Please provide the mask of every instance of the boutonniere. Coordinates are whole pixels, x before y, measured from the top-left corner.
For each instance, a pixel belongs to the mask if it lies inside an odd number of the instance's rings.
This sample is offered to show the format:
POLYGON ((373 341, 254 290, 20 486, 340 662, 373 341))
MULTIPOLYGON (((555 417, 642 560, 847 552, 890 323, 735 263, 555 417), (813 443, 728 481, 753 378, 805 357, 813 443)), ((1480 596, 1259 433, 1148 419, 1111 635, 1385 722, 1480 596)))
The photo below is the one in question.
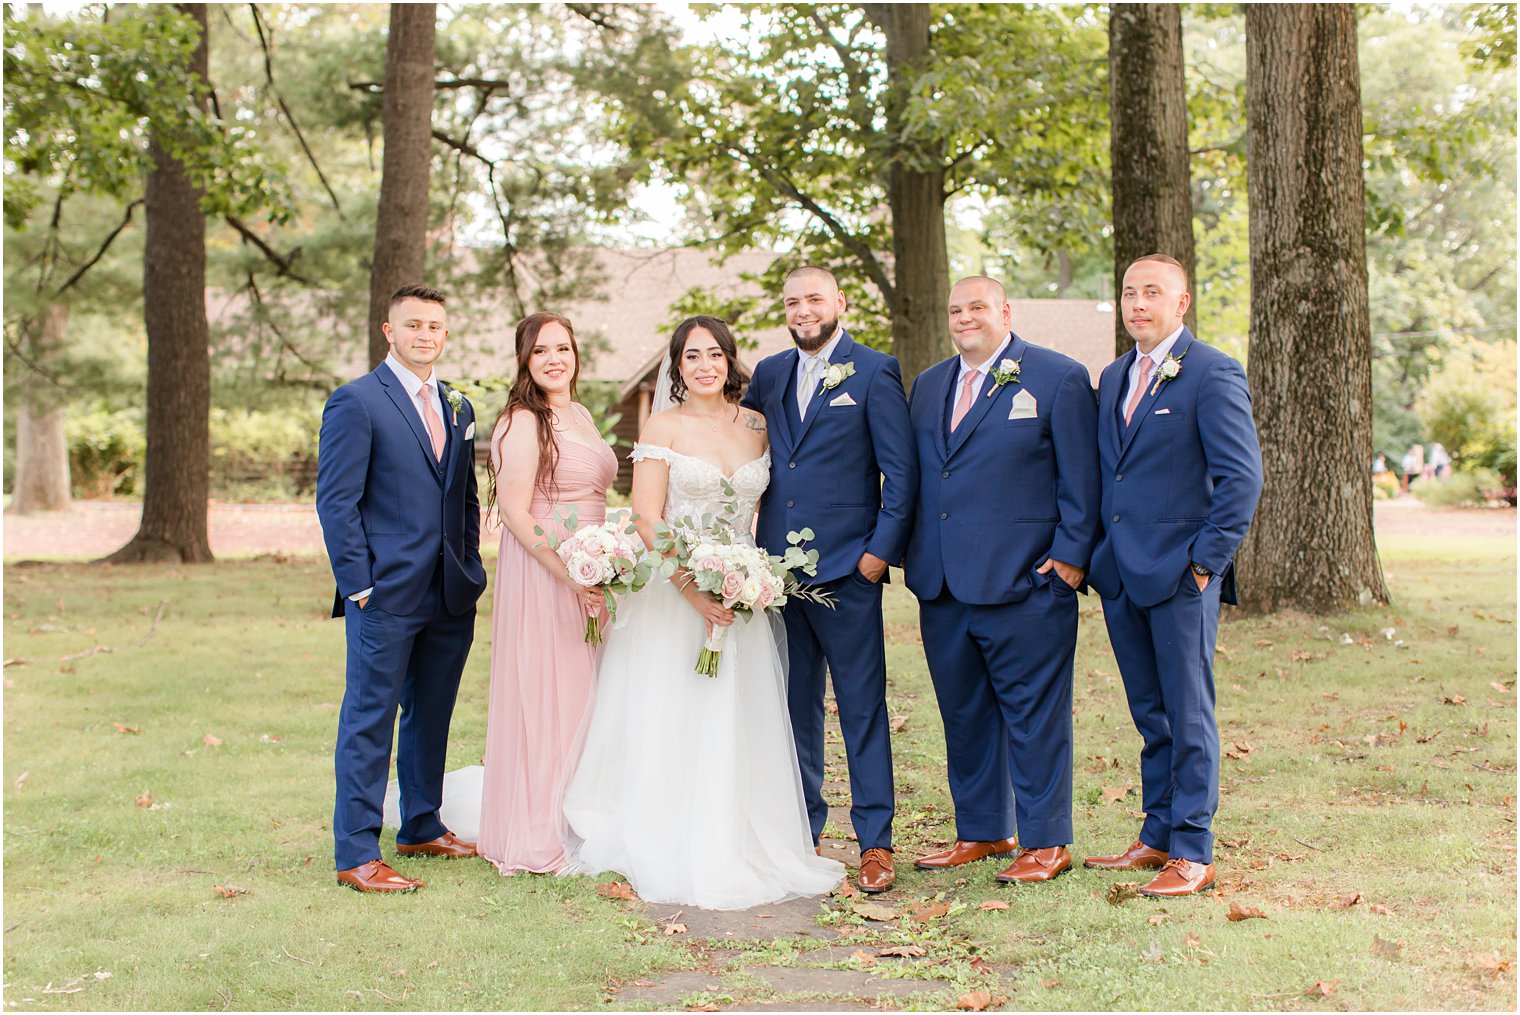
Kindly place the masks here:
POLYGON ((987 397, 992 397, 1002 386, 1012 383, 1019 383, 1021 370, 1021 360, 1017 360, 1005 358, 999 362, 991 372, 993 386, 987 393, 987 397))
POLYGON ((458 414, 463 409, 464 403, 464 399, 461 393, 455 390, 451 389, 446 392, 446 400, 452 411, 453 418, 452 423, 456 427, 458 424, 458 414))
POLYGON ((833 363, 828 365, 823 376, 819 393, 834 389, 855 373, 855 365, 851 360, 840 363, 833 363))
POLYGON ((1179 375, 1181 367, 1181 360, 1186 350, 1180 356, 1167 355, 1156 371, 1156 379, 1150 393, 1153 397, 1164 382, 1172 380, 1179 375))

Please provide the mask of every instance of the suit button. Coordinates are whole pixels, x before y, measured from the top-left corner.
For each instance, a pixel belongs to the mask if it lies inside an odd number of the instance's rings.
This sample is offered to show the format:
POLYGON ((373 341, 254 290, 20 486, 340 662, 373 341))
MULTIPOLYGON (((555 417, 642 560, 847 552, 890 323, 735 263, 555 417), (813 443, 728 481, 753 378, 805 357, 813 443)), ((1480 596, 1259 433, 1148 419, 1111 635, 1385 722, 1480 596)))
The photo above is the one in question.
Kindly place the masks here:
POLYGON ((1120 521, 1120 516, 1118 515, 1114 515, 1112 519, 1112 521, 1116 523, 1120 521))
POLYGON ((796 469, 796 463, 794 462, 788 462, 788 469, 796 469))
POLYGON ((789 499, 786 503, 789 508, 794 506, 794 501, 789 499))
POLYGON ((939 517, 943 520, 949 518, 948 512, 942 512, 939 517))
POLYGON ((951 473, 947 470, 942 472, 942 478, 950 478, 951 473))
POLYGON ((1115 478, 1116 483, 1117 482, 1122 481, 1123 477, 1122 474, 1117 474, 1115 478))

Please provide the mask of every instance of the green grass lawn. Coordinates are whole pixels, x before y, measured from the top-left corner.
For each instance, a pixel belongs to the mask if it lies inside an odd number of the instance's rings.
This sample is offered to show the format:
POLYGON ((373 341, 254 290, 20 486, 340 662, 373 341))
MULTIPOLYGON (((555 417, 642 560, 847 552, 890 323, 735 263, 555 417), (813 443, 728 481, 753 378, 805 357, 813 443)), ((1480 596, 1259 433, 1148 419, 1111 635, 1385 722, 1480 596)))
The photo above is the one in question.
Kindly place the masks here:
MULTIPOLYGON (((6 1005, 26 1009, 581 1009, 607 1005, 606 986, 697 964, 701 954, 594 891, 589 878, 500 877, 484 862, 396 861, 429 883, 417 896, 367 897, 336 886, 331 875, 331 752, 343 679, 341 624, 327 620, 331 578, 321 561, 264 559, 198 567, 9 566, 5 572, 4 896, 6 1005), (226 899, 216 886, 247 890, 226 899)), ((1514 1009, 1516 561, 1511 540, 1394 538, 1382 547, 1397 604, 1336 618, 1229 619, 1221 626, 1218 683, 1224 767, 1218 820, 1220 893, 1181 902, 1107 901, 1122 876, 1080 871, 1038 888, 996 888, 990 863, 933 875, 911 871, 908 858, 953 833, 940 725, 917 637, 915 603, 898 585, 888 594, 889 654, 899 792, 899 887, 881 900, 896 905, 944 894, 957 905, 920 937, 945 957, 917 974, 975 986, 977 959, 997 970, 1010 1009, 1514 1009), (1265 919, 1228 920, 1231 904, 1263 911, 1265 919), (994 897, 1010 908, 977 910, 994 897)), ((1122 849, 1138 831, 1138 745, 1096 603, 1084 603, 1077 685, 1076 855, 1122 849)), ((477 763, 483 748, 489 647, 483 640, 472 656, 456 710, 450 767, 477 763)), ((774 945, 775 955, 814 947, 804 939, 774 945)), ((827 919, 887 933, 844 912, 827 919)))

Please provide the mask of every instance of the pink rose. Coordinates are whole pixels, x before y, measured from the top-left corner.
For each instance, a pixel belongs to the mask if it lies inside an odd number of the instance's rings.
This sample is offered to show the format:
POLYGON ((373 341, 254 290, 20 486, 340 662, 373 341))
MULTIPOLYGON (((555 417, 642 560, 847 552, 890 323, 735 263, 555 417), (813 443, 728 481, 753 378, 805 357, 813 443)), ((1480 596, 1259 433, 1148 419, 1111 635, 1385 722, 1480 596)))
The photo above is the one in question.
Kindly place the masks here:
POLYGON ((602 562, 588 555, 582 553, 574 556, 569 562, 569 573, 571 578, 576 584, 587 587, 599 586, 606 576, 602 562))
POLYGON ((743 590, 745 582, 744 575, 739 571, 731 571, 724 575, 722 586, 722 597, 725 601, 737 599, 743 590))
POLYGON ((760 609, 767 609, 774 603, 776 596, 769 583, 763 585, 761 589, 755 605, 760 609))
POLYGON ((717 556, 708 556, 695 561, 692 570, 698 572, 712 571, 713 572, 719 572, 723 571, 724 567, 723 561, 717 556))

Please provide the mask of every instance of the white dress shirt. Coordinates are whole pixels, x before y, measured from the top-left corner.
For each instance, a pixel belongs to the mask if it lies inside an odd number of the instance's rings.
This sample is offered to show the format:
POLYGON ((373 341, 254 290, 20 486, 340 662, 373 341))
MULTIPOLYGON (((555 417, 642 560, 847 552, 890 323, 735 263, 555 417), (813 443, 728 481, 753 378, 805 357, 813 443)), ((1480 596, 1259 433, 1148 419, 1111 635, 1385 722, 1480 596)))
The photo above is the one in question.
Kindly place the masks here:
POLYGON ((812 398, 817 396, 817 387, 829 362, 833 352, 837 346, 843 333, 843 328, 838 328, 832 338, 815 353, 807 353, 800 349, 796 371, 796 388, 799 403, 801 398, 803 383, 807 378, 807 369, 810 363, 815 360, 819 361, 819 366, 813 369, 817 371, 812 379, 813 391, 812 398))
POLYGON ((1123 407, 1127 407, 1133 395, 1140 373, 1141 356, 1147 355, 1153 361, 1152 378, 1156 377, 1156 372, 1181 334, 1184 326, 1180 325, 1175 331, 1147 354, 1138 354, 1127 373, 1127 382, 1123 397, 1119 404, 1123 407))
POLYGON ((968 371, 975 369, 980 372, 979 382, 984 380, 991 371, 994 365, 1011 343, 1012 333, 1010 333, 992 354, 978 366, 969 365, 964 356, 961 356, 955 382, 956 397, 968 371))

